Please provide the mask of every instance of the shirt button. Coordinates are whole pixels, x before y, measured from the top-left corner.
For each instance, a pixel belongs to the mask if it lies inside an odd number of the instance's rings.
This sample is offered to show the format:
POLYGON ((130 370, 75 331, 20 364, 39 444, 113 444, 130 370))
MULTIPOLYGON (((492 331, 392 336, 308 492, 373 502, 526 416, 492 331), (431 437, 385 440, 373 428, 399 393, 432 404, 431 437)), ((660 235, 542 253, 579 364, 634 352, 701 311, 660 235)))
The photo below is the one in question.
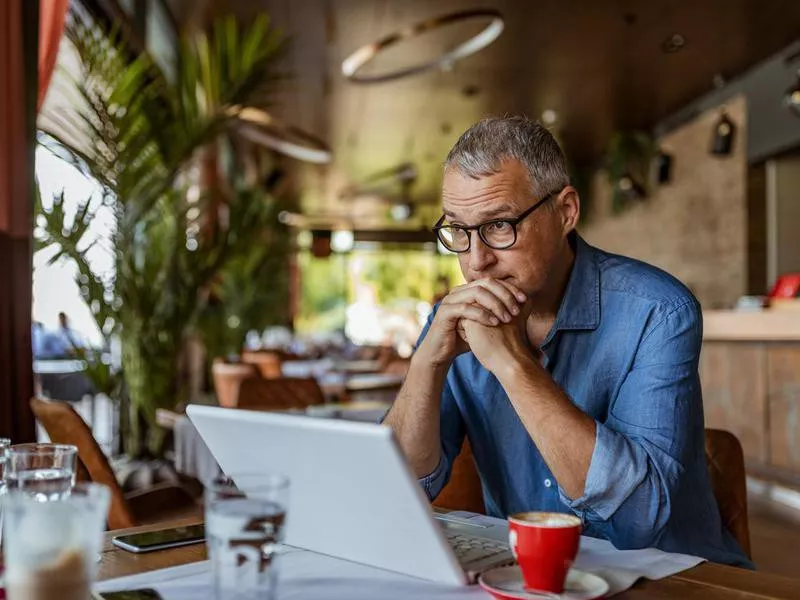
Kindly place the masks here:
POLYGON ((550 488, 552 486, 552 482, 551 479, 547 478, 544 480, 544 484, 546 488, 550 488))

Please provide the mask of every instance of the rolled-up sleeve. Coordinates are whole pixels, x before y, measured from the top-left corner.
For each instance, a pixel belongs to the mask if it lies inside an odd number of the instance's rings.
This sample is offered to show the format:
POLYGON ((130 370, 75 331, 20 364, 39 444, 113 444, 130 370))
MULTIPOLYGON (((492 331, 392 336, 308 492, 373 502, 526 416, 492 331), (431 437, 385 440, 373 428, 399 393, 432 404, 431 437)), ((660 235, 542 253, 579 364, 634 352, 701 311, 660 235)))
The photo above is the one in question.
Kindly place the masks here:
POLYGON ((429 499, 432 500, 437 496, 446 483, 447 475, 447 461, 442 455, 436 468, 429 474, 423 477, 418 480, 429 499))
POLYGON ((684 466, 697 460, 696 453, 704 451, 702 400, 698 371, 698 364, 702 332, 702 320, 699 306, 692 300, 670 311, 644 335, 631 368, 610 407, 606 421, 596 425, 596 441, 582 497, 572 500, 559 488, 560 499, 585 521, 588 527, 596 529, 620 548, 647 547, 656 543, 670 516, 672 498, 681 485, 684 466))

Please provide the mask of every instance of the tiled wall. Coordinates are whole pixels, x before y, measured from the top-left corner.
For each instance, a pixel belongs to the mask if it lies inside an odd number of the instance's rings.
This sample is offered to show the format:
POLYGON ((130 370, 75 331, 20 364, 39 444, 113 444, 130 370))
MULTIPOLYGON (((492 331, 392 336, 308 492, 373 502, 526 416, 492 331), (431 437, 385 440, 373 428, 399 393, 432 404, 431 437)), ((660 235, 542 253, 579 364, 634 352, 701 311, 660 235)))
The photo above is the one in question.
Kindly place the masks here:
POLYGON ((590 243, 607 250, 635 257, 657 265, 678 277, 692 289, 705 308, 731 307, 739 296, 747 292, 747 215, 746 100, 738 96, 725 106, 737 128, 733 155, 723 158, 711 156, 708 151, 714 124, 719 114, 716 110, 707 112, 660 140, 661 147, 674 156, 671 183, 654 187, 651 195, 641 203, 615 215, 611 213, 611 194, 606 175, 601 172, 594 179, 588 205, 588 220, 579 230, 590 243))

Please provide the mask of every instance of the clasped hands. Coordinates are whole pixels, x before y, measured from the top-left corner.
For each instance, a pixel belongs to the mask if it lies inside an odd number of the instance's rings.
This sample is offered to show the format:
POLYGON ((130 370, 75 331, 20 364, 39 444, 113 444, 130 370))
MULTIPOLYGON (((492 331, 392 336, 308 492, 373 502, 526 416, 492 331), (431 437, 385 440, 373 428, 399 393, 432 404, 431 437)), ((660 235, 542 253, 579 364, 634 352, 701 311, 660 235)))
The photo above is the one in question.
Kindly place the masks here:
POLYGON ((533 349, 528 341, 526 330, 526 324, 532 309, 531 303, 524 292, 506 280, 484 278, 456 287, 442 300, 426 337, 418 350, 427 354, 427 360, 435 366, 448 365, 459 354, 471 351, 486 369, 497 375, 500 368, 516 357, 530 357, 538 355, 538 350, 533 349))

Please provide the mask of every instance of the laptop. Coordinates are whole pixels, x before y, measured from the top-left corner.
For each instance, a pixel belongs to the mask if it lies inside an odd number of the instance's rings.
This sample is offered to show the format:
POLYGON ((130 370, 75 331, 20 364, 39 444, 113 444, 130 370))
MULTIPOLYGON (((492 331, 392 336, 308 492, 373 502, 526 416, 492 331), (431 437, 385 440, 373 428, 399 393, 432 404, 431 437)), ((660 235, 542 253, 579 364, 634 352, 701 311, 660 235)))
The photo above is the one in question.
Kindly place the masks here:
POLYGON ((508 547, 508 532, 506 523, 447 514, 435 514, 388 427, 375 424, 316 418, 298 415, 190 405, 187 414, 224 472, 233 476, 237 473, 280 473, 291 478, 285 544, 444 584, 459 585, 473 583, 483 570, 512 563, 514 559, 508 547))

